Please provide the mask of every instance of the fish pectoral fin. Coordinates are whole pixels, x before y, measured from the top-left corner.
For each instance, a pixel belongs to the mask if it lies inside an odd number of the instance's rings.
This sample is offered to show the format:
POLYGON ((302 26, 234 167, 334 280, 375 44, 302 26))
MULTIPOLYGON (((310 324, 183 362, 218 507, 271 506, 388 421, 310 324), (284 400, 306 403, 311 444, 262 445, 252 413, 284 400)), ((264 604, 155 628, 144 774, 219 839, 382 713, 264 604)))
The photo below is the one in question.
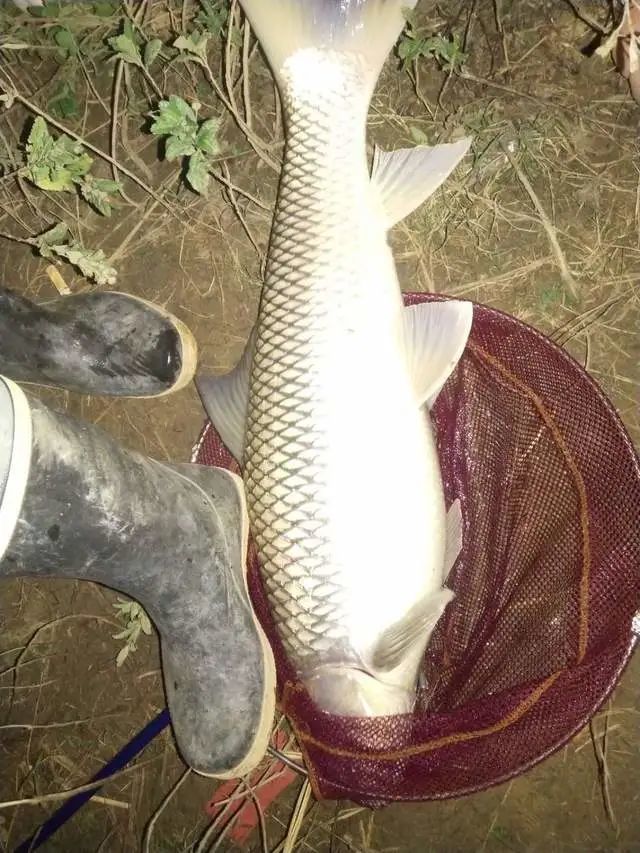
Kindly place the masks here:
POLYGON ((372 659, 372 664, 375 669, 381 671, 387 671, 395 669, 401 662, 407 651, 418 642, 426 645, 436 625, 448 604, 454 597, 454 592, 444 587, 414 605, 403 618, 385 629, 375 649, 372 659))
POLYGON ((462 551, 463 543, 463 520, 460 500, 456 498, 447 512, 446 521, 446 539, 443 581, 446 581, 458 558, 462 551))
POLYGON ((255 343, 255 327, 251 334, 241 359, 235 368, 230 372, 221 376, 201 375, 196 377, 195 384, 207 414, 225 445, 238 462, 241 463, 243 454, 249 393, 249 381, 255 343))
POLYGON ((426 403, 431 408, 442 388, 455 368, 463 353, 468 341, 473 319, 473 304, 468 301, 449 300, 447 301, 422 303, 405 308, 404 316, 405 338, 409 368, 413 377, 415 389, 420 406, 426 403))
POLYGON ((457 142, 432 146, 419 146, 387 152, 376 147, 373 160, 371 178, 379 193, 386 215, 388 229, 392 227, 414 211, 432 195, 453 171, 468 151, 471 144, 471 138, 465 138, 457 142))

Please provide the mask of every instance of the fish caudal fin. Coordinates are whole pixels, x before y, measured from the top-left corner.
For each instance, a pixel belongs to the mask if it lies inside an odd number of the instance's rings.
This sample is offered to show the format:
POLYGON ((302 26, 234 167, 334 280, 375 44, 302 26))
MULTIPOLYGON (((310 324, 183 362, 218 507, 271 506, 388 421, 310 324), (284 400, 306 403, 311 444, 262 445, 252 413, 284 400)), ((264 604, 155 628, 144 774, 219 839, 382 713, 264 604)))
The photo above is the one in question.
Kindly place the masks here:
POLYGON ((414 211, 436 191, 456 167, 469 150, 472 140, 468 137, 456 142, 434 146, 421 146, 387 152, 379 148, 375 148, 371 178, 372 182, 379 192, 381 202, 387 218, 387 227, 390 228, 414 211))
POLYGON ((237 461, 241 464, 244 450, 245 431, 248 405, 250 372, 255 344, 255 327, 247 344, 241 360, 231 372, 220 376, 210 375, 198 375, 195 381, 197 389, 206 412, 224 444, 237 461))
POLYGON ((266 54, 276 78, 280 77, 283 66, 287 59, 298 51, 307 48, 326 49, 360 54, 365 59, 374 83, 388 55, 405 25, 404 11, 414 9, 417 0, 268 0, 239 0, 266 54))
POLYGON ((447 301, 422 303, 405 308, 404 317, 405 343, 409 367, 419 404, 433 406, 435 400, 459 361, 466 347, 473 320, 473 304, 468 301, 449 300, 447 301))

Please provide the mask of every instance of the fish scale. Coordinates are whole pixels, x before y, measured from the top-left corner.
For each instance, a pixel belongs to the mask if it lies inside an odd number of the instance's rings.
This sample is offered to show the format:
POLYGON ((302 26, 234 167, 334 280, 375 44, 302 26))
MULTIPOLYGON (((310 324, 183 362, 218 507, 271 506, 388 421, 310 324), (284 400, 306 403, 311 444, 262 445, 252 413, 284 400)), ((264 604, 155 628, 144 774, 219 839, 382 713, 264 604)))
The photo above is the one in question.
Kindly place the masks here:
POLYGON ((334 563, 327 531, 326 470, 323 464, 328 438, 324 425, 327 400, 323 397, 318 350, 326 346, 332 321, 344 298, 352 299, 357 277, 352 254, 336 235, 344 220, 344 206, 338 194, 326 192, 337 181, 348 181, 354 134, 353 122, 361 122, 360 115, 345 121, 344 116, 355 113, 343 86, 323 91, 324 103, 304 103, 294 92, 284 96, 290 120, 287 149, 261 305, 251 379, 245 455, 245 481, 252 529, 261 559, 265 585, 279 633, 291 658, 302 667, 306 658, 326 651, 339 640, 348 640, 340 566, 334 563), (335 250, 327 254, 327 244, 335 250))

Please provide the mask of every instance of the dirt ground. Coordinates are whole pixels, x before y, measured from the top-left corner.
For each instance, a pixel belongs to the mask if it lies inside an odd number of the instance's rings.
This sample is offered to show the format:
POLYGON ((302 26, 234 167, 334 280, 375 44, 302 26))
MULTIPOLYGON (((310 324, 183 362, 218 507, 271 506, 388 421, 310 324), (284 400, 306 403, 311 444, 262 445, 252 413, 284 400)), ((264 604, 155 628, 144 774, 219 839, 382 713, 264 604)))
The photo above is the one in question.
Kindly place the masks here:
MULTIPOLYGON (((432 32, 455 32, 462 37, 469 57, 460 74, 447 74, 430 59, 421 60, 417 81, 391 58, 378 85, 370 115, 370 139, 388 148, 474 135, 473 155, 424 209, 394 230, 392 237, 402 288, 464 296, 504 310, 559 339, 601 385, 619 411, 637 447, 640 440, 640 111, 608 60, 581 53, 594 35, 563 0, 465 0, 436 4, 425 1, 420 20, 432 32)), ((155 190, 155 198, 124 177, 126 196, 107 220, 79 201, 43 193, 15 175, 18 142, 34 105, 46 110, 52 92, 69 69, 53 65, 46 51, 13 50, 4 67, 23 100, 0 114, 0 233, 0 272, 2 282, 40 301, 56 296, 43 259, 21 240, 64 217, 88 246, 103 249, 118 271, 117 287, 163 304, 187 323, 198 338, 202 368, 223 371, 236 362, 255 317, 278 174, 250 150, 232 120, 223 125, 222 176, 235 190, 216 183, 205 200, 181 185, 176 165, 159 161, 157 141, 143 130, 143 119, 155 97, 147 81, 128 66, 121 82, 115 149, 110 149, 114 66, 87 51, 83 58, 93 85, 76 66, 81 114, 57 119, 102 150, 114 150, 119 161, 155 190)), ((60 803, 34 799, 83 784, 164 705, 156 638, 144 638, 119 670, 115 593, 88 583, 25 581, 2 583, 0 599, 0 800, 32 800, 20 806, 0 805, 0 849, 11 851, 60 803)), ((287 835, 301 781, 292 785, 266 813, 266 841, 256 830, 242 849, 427 853, 640 851, 640 661, 635 657, 603 712, 562 750, 525 775, 483 793, 454 801, 394 806, 373 813, 346 803, 309 803, 294 847, 278 846, 287 835), (604 737, 606 785, 597 764, 604 737)), ((167 730, 146 749, 131 772, 112 781, 42 848, 48 851, 190 851, 203 836, 210 822, 203 808, 216 784, 186 771, 167 730)), ((159 401, 116 401, 32 388, 52 405, 100 425, 128 446, 163 460, 187 460, 205 419, 196 392, 193 387, 159 401)), ((253 127, 273 158, 281 154, 281 130, 270 78, 258 54, 252 54, 253 127)), ((221 114, 219 102, 197 67, 176 63, 156 73, 163 91, 201 100, 203 116, 221 114)), ((154 2, 143 20, 147 33, 164 37, 197 9, 197 3, 154 2)), ((47 21, 25 22, 4 9, 3 26, 48 36, 47 21)), ((73 291, 91 286, 66 263, 58 266, 73 291)), ((606 3, 582 3, 583 11, 604 24, 606 3)), ((116 17, 95 30, 100 45, 116 17)), ((223 836, 210 849, 235 849, 223 836)))

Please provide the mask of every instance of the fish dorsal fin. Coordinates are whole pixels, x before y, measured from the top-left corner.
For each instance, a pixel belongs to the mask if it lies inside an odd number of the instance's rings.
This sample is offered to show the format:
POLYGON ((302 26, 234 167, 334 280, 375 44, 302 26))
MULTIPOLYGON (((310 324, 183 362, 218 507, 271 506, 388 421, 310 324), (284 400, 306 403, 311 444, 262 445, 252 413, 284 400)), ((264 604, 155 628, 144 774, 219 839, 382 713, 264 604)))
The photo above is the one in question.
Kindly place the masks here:
POLYGON ((420 146, 387 152, 376 147, 374 154, 371 179, 379 192, 386 216, 389 229, 413 212, 432 195, 451 173, 468 151, 471 144, 471 138, 466 138, 457 142, 432 146, 420 146))
POLYGON ((426 646, 433 631, 448 604, 454 597, 454 593, 450 590, 443 587, 425 598, 412 607, 404 617, 387 628, 383 633, 378 642, 372 658, 373 667, 380 671, 391 671, 401 664, 408 651, 418 642, 426 646))
POLYGON ((440 391, 455 368, 465 349, 471 329, 473 318, 473 304, 468 301, 452 301, 427 302, 407 307, 404 313, 405 342, 409 367, 420 406, 427 403, 431 408, 440 391))
POLYGON ((255 344, 255 327, 250 336, 241 359, 235 368, 230 372, 221 376, 201 375, 196 378, 196 386, 207 414, 227 448, 237 461, 241 463, 244 450, 245 430, 248 404, 250 372, 255 344))

